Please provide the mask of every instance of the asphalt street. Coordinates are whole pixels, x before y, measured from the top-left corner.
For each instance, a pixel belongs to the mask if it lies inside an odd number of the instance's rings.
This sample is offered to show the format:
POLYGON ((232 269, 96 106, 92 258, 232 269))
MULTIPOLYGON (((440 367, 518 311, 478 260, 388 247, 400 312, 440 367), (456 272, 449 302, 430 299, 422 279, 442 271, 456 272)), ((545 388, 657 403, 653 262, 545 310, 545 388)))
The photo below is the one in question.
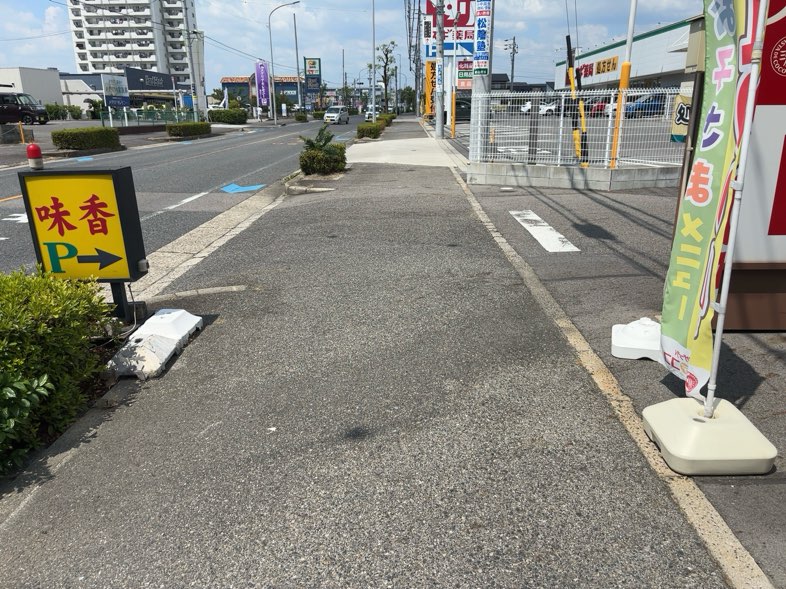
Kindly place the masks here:
MULTIPOLYGON (((154 143, 129 136, 122 137, 123 142, 132 143, 128 151, 99 154, 87 157, 62 159, 48 158, 45 164, 46 170, 96 170, 128 166, 132 167, 145 244, 148 251, 154 251, 205 222, 251 195, 262 186, 268 185, 298 169, 298 156, 303 146, 299 135, 314 135, 319 127, 319 121, 306 124, 292 124, 276 128, 251 124, 240 131, 218 128, 219 134, 215 137, 195 141, 154 143)), ((23 202, 19 197, 20 187, 17 172, 27 166, 0 168, 0 271, 7 272, 21 267, 30 268, 35 265, 35 256, 23 202)), ((344 140, 351 136, 360 117, 354 117, 353 124, 333 127, 337 139, 344 140)), ((47 138, 43 135, 63 125, 54 123, 44 127, 35 126, 36 137, 46 146, 47 138)), ((24 153, 21 146, 1 146, 6 150, 24 153)))
MULTIPOLYGON (((785 587, 782 455, 771 475, 699 482, 745 548, 695 522, 708 514, 700 492, 687 507, 674 491, 695 484, 652 466, 653 449, 644 452, 619 417, 620 400, 611 400, 575 344, 578 336, 602 359, 635 409, 680 393, 656 363, 614 361, 608 353, 610 326, 656 312, 674 200, 665 190, 634 194, 466 187, 450 167, 367 163, 357 158, 348 173, 312 183, 333 191, 280 197, 284 187, 274 183, 242 205, 260 199, 258 218, 158 292, 152 309, 175 306, 204 317, 205 327, 161 377, 144 383, 124 382, 117 386, 119 405, 95 409, 3 489, 0 507, 0 586, 17 587, 722 587, 766 586, 760 571, 745 577, 746 548, 776 587, 785 587), (535 210, 580 250, 569 254, 548 254, 509 214, 527 208, 535 210)), ((786 442, 782 401, 786 341, 778 334, 732 336, 722 379, 738 388, 746 413, 780 449, 786 442)), ((424 136, 417 123, 402 121, 386 132, 386 140, 424 136)), ((428 164, 426 152, 409 156, 428 164)))

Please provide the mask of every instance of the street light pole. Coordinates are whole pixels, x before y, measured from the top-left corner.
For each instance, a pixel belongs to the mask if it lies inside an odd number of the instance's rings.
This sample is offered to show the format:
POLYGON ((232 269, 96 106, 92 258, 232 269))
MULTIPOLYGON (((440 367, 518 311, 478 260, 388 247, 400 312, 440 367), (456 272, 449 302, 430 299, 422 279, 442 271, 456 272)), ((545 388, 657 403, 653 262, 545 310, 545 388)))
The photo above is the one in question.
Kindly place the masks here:
POLYGON ((271 75, 271 100, 274 118, 274 125, 277 125, 277 120, 275 88, 275 78, 273 56, 272 34, 271 21, 272 14, 277 10, 286 6, 294 5, 300 3, 300 0, 294 0, 294 1, 277 6, 270 11, 268 18, 269 37, 270 47, 270 53, 271 61, 270 59, 271 75))
POLYGON ((372 119, 375 124, 377 120, 376 101, 376 52, 375 29, 375 0, 372 0, 372 61, 371 66, 373 70, 373 85, 371 89, 373 93, 372 96, 372 113, 373 111, 372 119))
POLYGON ((296 19, 296 15, 297 14, 293 13, 294 30, 295 38, 296 65, 297 85, 297 95, 298 105, 301 112, 305 111, 304 105, 301 99, 301 92, 300 73, 299 62, 298 43, 297 32, 296 19))

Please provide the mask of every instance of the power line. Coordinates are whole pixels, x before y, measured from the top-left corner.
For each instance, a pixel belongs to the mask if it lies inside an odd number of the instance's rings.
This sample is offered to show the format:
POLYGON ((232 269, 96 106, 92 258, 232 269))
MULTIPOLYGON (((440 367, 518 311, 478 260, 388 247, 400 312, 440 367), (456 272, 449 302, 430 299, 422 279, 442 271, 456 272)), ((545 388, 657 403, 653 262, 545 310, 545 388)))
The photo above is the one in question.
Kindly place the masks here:
POLYGON ((19 41, 36 39, 57 36, 66 34, 70 34, 71 31, 60 31, 62 32, 51 33, 34 36, 16 38, 0 39, 0 42, 4 42, 19 41))

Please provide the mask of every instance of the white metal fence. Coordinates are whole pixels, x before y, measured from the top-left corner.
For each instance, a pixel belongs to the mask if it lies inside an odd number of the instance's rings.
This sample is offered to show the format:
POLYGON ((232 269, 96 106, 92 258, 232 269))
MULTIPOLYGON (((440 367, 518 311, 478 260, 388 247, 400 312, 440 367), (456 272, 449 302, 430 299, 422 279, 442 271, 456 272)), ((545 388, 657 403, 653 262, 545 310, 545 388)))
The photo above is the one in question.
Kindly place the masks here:
POLYGON ((591 167, 634 166, 666 166, 681 165, 684 154, 684 144, 673 137, 672 132, 678 88, 650 90, 631 89, 624 92, 618 135, 614 130, 618 91, 584 91, 576 95, 583 101, 585 115, 585 132, 575 136, 574 128, 581 127, 578 104, 568 93, 473 93, 469 143, 470 162, 514 162, 551 165, 574 165, 585 162, 591 167))

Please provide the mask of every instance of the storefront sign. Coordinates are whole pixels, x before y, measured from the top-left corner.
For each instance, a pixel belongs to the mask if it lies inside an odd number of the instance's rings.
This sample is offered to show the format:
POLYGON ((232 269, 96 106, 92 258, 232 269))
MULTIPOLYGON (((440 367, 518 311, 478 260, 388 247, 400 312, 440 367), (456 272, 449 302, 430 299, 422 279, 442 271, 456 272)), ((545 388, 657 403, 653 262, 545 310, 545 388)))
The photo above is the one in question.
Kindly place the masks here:
POLYGON ((139 262, 146 259, 131 169, 126 167, 115 170, 19 172, 19 179, 38 261, 46 271, 63 278, 82 278, 95 277, 100 281, 133 281, 144 275, 147 270, 140 270, 139 262))
MULTIPOLYGON (((474 48, 475 32, 475 0, 453 0, 445 2, 443 19, 444 29, 444 41, 443 48, 446 55, 456 55, 462 57, 472 57, 474 48)), ((427 58, 436 56, 436 37, 437 25, 435 0, 426 0, 426 13, 423 18, 424 45, 427 58)))
POLYGON ((105 105, 111 107, 126 107, 130 106, 129 90, 127 84, 125 76, 117 75, 101 74, 102 85, 105 105))

